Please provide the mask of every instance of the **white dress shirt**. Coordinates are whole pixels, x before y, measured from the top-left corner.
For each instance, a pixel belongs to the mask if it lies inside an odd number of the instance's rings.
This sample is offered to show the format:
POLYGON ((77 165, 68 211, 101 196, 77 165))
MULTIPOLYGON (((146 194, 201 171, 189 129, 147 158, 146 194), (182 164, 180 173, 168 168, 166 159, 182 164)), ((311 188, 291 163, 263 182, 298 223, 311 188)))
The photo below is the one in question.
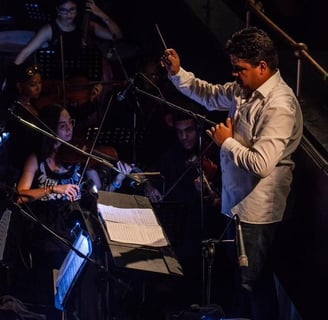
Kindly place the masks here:
POLYGON ((284 213, 292 179, 292 172, 294 168, 294 163, 291 157, 301 141, 303 130, 303 118, 299 103, 292 90, 281 77, 279 70, 264 83, 247 99, 243 91, 236 82, 228 82, 223 85, 217 84, 211 84, 195 77, 193 73, 180 68, 179 73, 169 77, 178 90, 210 110, 216 110, 227 111, 233 122, 234 131, 233 138, 226 139, 220 149, 220 162, 222 174, 222 213, 231 217, 237 214, 241 221, 257 224, 263 224, 281 221, 284 213))

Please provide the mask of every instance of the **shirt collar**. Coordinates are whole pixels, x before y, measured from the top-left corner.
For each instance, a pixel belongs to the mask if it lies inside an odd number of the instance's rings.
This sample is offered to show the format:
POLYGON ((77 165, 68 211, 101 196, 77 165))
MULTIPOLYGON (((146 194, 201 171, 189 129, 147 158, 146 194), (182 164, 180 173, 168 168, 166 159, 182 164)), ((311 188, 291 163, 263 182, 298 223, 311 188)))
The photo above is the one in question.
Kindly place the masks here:
POLYGON ((277 68, 277 71, 266 81, 259 87, 254 91, 260 94, 264 97, 266 97, 272 89, 273 88, 278 84, 281 78, 280 73, 280 72, 277 68))

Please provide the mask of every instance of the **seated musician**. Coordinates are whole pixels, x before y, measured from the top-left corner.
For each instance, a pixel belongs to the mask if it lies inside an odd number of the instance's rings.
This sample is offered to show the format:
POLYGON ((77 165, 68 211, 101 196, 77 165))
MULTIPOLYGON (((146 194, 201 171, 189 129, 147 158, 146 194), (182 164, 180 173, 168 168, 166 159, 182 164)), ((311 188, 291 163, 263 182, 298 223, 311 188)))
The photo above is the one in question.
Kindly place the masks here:
MULTIPOLYGON (((174 251, 184 270, 186 287, 182 286, 181 296, 185 298, 187 304, 200 301, 201 285, 201 275, 202 241, 203 237, 213 237, 220 233, 220 201, 218 164, 211 161, 211 159, 217 159, 215 153, 211 156, 211 152, 215 152, 215 146, 204 155, 204 162, 200 164, 199 141, 200 132, 194 117, 188 113, 178 112, 173 112, 173 124, 178 139, 160 156, 155 166, 155 170, 160 171, 162 178, 157 181, 153 178, 150 184, 146 185, 145 193, 158 210, 159 216, 163 221, 163 225, 166 229, 174 251), (201 206, 199 172, 201 164, 208 179, 209 185, 204 185, 203 193, 204 205, 204 212, 202 216, 201 206), (168 215, 168 211, 164 209, 166 204, 170 206, 170 211, 177 213, 168 215), (208 172, 205 171, 205 157, 206 165, 210 165, 208 172), (174 209, 174 204, 178 209, 174 209), (204 226, 202 231, 202 222, 204 226)), ((195 112, 200 109, 192 102, 184 99, 184 106, 195 112)), ((204 140, 204 149, 207 144, 204 140)))
POLYGON ((49 93, 52 97, 51 103, 57 103, 64 104, 78 123, 84 126, 93 125, 95 121, 99 120, 103 111, 101 107, 106 100, 108 91, 113 79, 113 71, 108 59, 102 56, 98 44, 103 41, 109 41, 122 38, 123 34, 118 24, 92 0, 83 2, 75 0, 57 0, 54 7, 56 16, 55 20, 43 25, 17 55, 14 60, 14 64, 19 65, 27 61, 37 60, 40 64, 48 63, 45 67, 44 78, 49 80, 49 93), (101 83, 96 84, 91 90, 76 88, 81 86, 86 87, 89 81, 100 81, 109 84, 104 87, 101 83), (42 50, 47 57, 39 56, 42 50), (90 100, 85 96, 86 92, 90 100), (45 46, 47 50, 43 50, 45 46))
MULTIPOLYGON (((100 185, 99 177, 95 170, 87 169, 85 177, 80 178, 84 167, 79 163, 72 164, 58 160, 56 156, 57 150, 61 147, 61 143, 43 135, 41 146, 37 153, 31 154, 26 161, 22 175, 18 183, 18 202, 35 215, 40 222, 67 241, 72 242, 74 238, 71 231, 77 221, 82 223, 81 218, 73 208, 71 204, 81 200, 84 180, 90 181, 96 185, 100 185)), ((42 287, 36 294, 41 298, 46 297, 52 299, 51 289, 52 285, 51 273, 53 268, 58 270, 69 249, 66 245, 55 239, 52 235, 36 225, 31 225, 32 231, 26 234, 30 236, 31 249, 34 266, 38 271, 34 275, 43 277, 35 283, 42 283, 42 287), (48 292, 43 292, 42 288, 48 289, 48 292)), ((65 141, 71 141, 73 134, 74 122, 67 110, 59 105, 50 105, 40 110, 40 118, 47 126, 49 131, 56 133, 58 137, 65 141)), ((96 202, 96 198, 91 191, 84 194, 96 202)))
POLYGON ((21 64, 37 50, 46 44, 59 55, 63 48, 63 54, 66 59, 75 58, 81 53, 81 48, 88 46, 95 46, 96 39, 113 40, 122 38, 122 31, 116 22, 107 14, 92 0, 85 1, 85 7, 80 9, 78 0, 56 0, 56 20, 41 27, 30 41, 18 54, 15 59, 15 64, 21 64), (95 22, 93 17, 97 17, 102 23, 95 22))
MULTIPOLYGON (((82 176, 84 169, 82 163, 64 158, 69 152, 60 153, 63 143, 43 135, 40 149, 27 158, 22 175, 18 183, 18 203, 34 214, 41 223, 63 239, 72 243, 75 239, 72 230, 77 223, 84 225, 80 210, 86 210, 91 212, 96 209, 97 199, 95 188, 101 188, 101 182, 97 171, 88 167, 85 176, 82 176), (79 203, 77 207, 73 204, 79 203)), ((38 278, 32 280, 40 284, 37 288, 36 297, 40 298, 44 303, 51 303, 53 298, 52 285, 52 269, 59 269, 69 249, 66 245, 57 240, 54 236, 37 225, 33 224, 26 228, 27 237, 26 241, 29 242, 33 260, 33 275, 38 278), (41 299, 49 299, 45 302, 41 299)), ((67 142, 72 141, 74 121, 67 110, 60 105, 54 104, 46 106, 39 111, 40 120, 47 126, 49 132, 53 132, 61 139, 67 142)), ((116 180, 117 185, 125 178, 124 172, 117 174, 116 180)))
MULTIPOLYGON (((80 199, 81 193, 79 184, 83 167, 80 163, 71 164, 57 158, 57 152, 61 145, 61 142, 43 135, 40 149, 36 153, 32 153, 26 160, 23 172, 19 180, 17 188, 19 193, 18 203, 27 203, 37 209, 37 213, 42 222, 48 223, 55 228, 62 226, 63 230, 55 230, 65 238, 71 239, 70 230, 71 226, 67 212, 72 202, 80 199)), ((72 139, 73 133, 74 121, 66 109, 59 105, 54 104, 44 107, 40 112, 40 118, 50 131, 55 133, 61 139, 68 142, 72 139)), ((87 178, 92 180, 96 186, 100 186, 100 182, 99 177, 93 168, 86 171, 86 176, 82 181, 87 178)), ((60 251, 60 245, 54 244, 49 245, 55 252, 60 251)), ((47 243, 43 242, 44 246, 47 243)))
POLYGON ((40 96, 42 88, 42 75, 39 67, 35 65, 30 65, 25 63, 18 66, 13 64, 8 68, 6 81, 1 96, 2 111, 6 118, 5 131, 10 134, 6 142, 6 149, 8 162, 7 175, 6 180, 10 185, 17 182, 23 168, 23 165, 29 153, 36 151, 39 146, 39 141, 38 134, 30 129, 8 113, 8 109, 12 110, 16 115, 29 122, 37 124, 38 110, 36 102, 40 96))
MULTIPOLYGON (((177 201, 189 201, 194 197, 189 196, 194 193, 197 197, 201 187, 200 182, 199 170, 200 163, 198 160, 200 156, 199 151, 199 131, 196 120, 191 114, 177 111, 171 113, 172 117, 172 123, 177 139, 174 140, 169 148, 159 155, 157 160, 153 166, 159 171, 164 178, 165 190, 156 181, 152 184, 146 184, 145 193, 154 204, 164 200, 177 201), (185 169, 188 169, 187 174, 182 177, 181 181, 176 184, 179 175, 183 173, 185 169), (169 191, 173 185, 172 191, 169 191)), ((220 207, 219 185, 218 174, 217 165, 212 160, 208 159, 208 162, 202 162, 204 173, 209 173, 210 179, 205 176, 205 194, 209 199, 212 205, 216 207, 220 207)), ((197 106, 192 102, 179 95, 178 99, 183 99, 184 105, 188 105, 188 110, 197 114, 197 106)), ((207 153, 211 155, 214 160, 215 158, 211 153, 215 152, 211 147, 207 153)))
MULTIPOLYGON (((2 114, 4 114, 5 124, 5 132, 9 132, 9 136, 6 142, 7 162, 7 173, 5 179, 9 184, 16 184, 23 168, 24 163, 28 155, 38 149, 40 144, 39 134, 26 126, 8 112, 8 109, 12 110, 14 114, 31 123, 40 126, 41 122, 38 119, 39 112, 45 105, 59 102, 53 95, 49 97, 47 90, 43 90, 45 82, 42 77, 42 65, 37 65, 24 63, 20 65, 10 64, 8 68, 4 87, 1 93, 2 114)), ((78 130, 83 131, 86 127, 89 115, 95 112, 97 108, 99 98, 102 92, 102 84, 95 84, 84 98, 84 105, 76 109, 72 105, 69 111, 76 121, 78 130)))

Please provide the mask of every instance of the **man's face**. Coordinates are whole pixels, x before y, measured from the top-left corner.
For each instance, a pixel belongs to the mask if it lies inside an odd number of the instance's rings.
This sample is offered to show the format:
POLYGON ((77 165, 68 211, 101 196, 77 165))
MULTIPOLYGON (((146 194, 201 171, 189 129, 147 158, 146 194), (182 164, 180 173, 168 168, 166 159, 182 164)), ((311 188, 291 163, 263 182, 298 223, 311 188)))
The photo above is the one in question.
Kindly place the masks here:
POLYGON ((174 126, 176 130, 177 136, 184 149, 188 151, 193 149, 196 145, 198 140, 198 136, 196 127, 193 119, 185 119, 187 120, 182 120, 176 121, 174 126))
POLYGON ((230 59, 232 67, 232 74, 235 78, 237 82, 242 88, 247 90, 252 91, 256 90, 262 83, 261 76, 260 78, 261 72, 261 65, 259 64, 258 66, 254 66, 250 64, 244 60, 238 58, 233 55, 231 55, 230 59))

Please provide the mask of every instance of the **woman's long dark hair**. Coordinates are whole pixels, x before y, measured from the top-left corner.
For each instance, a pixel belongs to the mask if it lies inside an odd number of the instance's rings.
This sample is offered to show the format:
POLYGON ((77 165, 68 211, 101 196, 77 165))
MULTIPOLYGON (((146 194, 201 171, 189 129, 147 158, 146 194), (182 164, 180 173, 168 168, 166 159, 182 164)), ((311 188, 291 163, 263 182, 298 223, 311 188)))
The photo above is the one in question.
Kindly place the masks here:
MULTIPOLYGON (((42 108, 39 113, 39 116, 41 120, 47 127, 47 131, 49 131, 53 134, 57 132, 58 123, 59 121, 61 112, 66 109, 61 105, 57 104, 51 104, 42 108)), ((51 154, 54 150, 54 145, 56 144, 56 140, 49 138, 51 137, 43 136, 42 139, 40 151, 40 155, 41 159, 44 159, 51 155, 51 154)))

